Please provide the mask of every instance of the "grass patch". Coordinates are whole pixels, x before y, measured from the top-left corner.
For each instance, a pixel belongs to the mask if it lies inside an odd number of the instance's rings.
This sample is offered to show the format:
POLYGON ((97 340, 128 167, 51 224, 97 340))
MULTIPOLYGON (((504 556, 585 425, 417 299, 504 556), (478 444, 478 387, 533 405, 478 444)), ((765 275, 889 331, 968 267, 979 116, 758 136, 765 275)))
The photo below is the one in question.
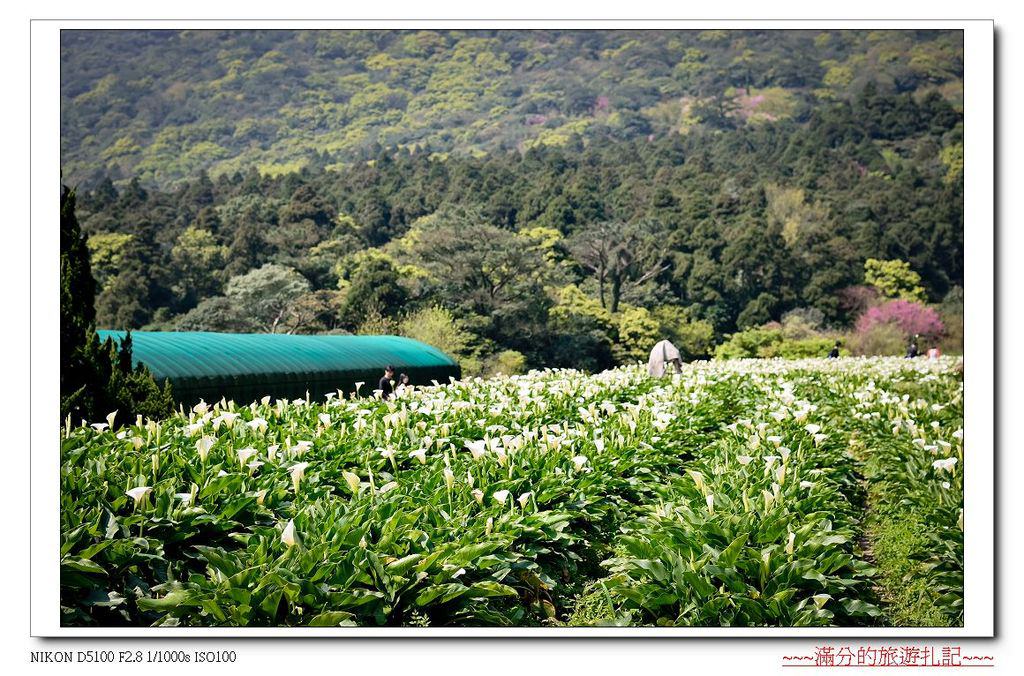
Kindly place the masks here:
POLYGON ((946 627, 952 624, 951 620, 936 603, 939 595, 930 588, 923 561, 931 555, 929 539, 921 533, 929 526, 913 513, 905 512, 896 512, 879 517, 870 525, 869 534, 873 541, 873 552, 879 573, 877 580, 884 610, 894 626, 946 627))

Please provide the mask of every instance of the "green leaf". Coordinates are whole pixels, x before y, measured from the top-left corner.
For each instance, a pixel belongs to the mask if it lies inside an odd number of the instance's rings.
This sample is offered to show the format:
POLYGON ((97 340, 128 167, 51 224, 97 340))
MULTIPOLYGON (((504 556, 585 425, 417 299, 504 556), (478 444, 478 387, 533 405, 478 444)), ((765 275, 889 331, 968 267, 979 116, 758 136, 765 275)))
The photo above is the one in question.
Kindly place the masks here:
POLYGON ((702 598, 707 598, 716 592, 715 587, 698 575, 692 571, 687 571, 683 573, 683 577, 693 590, 702 598))
POLYGON ((471 597, 480 598, 502 596, 518 596, 518 592, 510 586, 491 581, 481 581, 470 585, 471 597))
POLYGON ((268 592, 260 604, 260 608, 269 616, 273 618, 276 616, 281 599, 284 593, 283 589, 278 588, 268 592))
POLYGON ((395 575, 401 575, 408 571, 409 568, 413 566, 423 558, 423 555, 418 553, 414 553, 393 561, 386 566, 388 572, 395 575))
POLYGON ((877 617, 882 614, 881 610, 876 606, 858 599, 847 599, 842 602, 842 605, 847 614, 853 616, 861 616, 866 615, 872 617, 877 617))
POLYGON ((164 611, 173 609, 183 605, 197 605, 194 594, 186 590, 181 589, 177 589, 160 598, 143 598, 137 599, 136 603, 139 608, 143 610, 155 610, 164 611))
POLYGON ((355 616, 351 613, 342 611, 328 611, 315 616, 309 621, 308 626, 315 627, 354 626, 355 624, 351 619, 355 616))
POLYGON ((68 558, 61 562, 62 568, 85 573, 91 573, 103 575, 107 575, 107 571, 101 566, 90 560, 81 558, 68 558))
POLYGON ((739 555, 745 546, 747 541, 747 534, 743 533, 733 540, 722 552, 718 558, 719 565, 726 567, 730 567, 734 566, 739 555))

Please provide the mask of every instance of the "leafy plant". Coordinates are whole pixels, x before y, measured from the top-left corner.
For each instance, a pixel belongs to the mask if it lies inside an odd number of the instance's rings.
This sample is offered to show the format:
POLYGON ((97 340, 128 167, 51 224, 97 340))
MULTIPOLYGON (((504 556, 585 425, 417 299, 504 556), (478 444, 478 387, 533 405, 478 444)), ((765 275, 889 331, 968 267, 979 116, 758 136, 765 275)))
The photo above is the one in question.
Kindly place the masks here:
POLYGON ((61 434, 61 607, 65 625, 252 626, 549 626, 554 624, 813 626, 925 622, 939 611, 950 625, 962 622, 962 530, 956 525, 962 503, 961 361, 880 359, 739 361, 697 363, 670 379, 651 379, 637 366, 592 375, 563 369, 401 390, 388 401, 339 393, 324 401, 204 402, 171 417, 66 425, 61 434), (912 510, 928 544, 899 553, 881 525, 901 514, 912 510), (906 612, 913 601, 889 593, 894 579, 909 572, 928 579, 928 602, 938 611, 906 612), (876 561, 859 544, 873 541, 876 561))

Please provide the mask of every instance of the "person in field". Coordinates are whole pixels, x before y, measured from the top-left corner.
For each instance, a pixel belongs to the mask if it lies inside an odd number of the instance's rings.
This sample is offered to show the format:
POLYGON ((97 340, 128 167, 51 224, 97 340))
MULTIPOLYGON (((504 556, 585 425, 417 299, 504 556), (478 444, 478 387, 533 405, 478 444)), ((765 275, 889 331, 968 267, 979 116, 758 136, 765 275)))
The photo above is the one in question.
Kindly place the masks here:
POLYGON ((674 366, 676 373, 681 373, 682 369, 682 362, 679 350, 669 340, 662 340, 655 345, 651 352, 648 364, 648 371, 651 376, 656 377, 660 377, 664 376, 670 363, 674 366))
POLYGON ((828 358, 838 358, 840 355, 840 341, 836 339, 834 346, 828 354, 828 358))
POLYGON ((394 393, 394 381, 395 371, 394 366, 390 365, 385 366, 384 374, 379 381, 378 388, 382 392, 381 397, 383 399, 387 399, 394 393))
POLYGON ((919 355, 918 340, 919 335, 915 335, 907 349, 906 358, 915 358, 919 355))

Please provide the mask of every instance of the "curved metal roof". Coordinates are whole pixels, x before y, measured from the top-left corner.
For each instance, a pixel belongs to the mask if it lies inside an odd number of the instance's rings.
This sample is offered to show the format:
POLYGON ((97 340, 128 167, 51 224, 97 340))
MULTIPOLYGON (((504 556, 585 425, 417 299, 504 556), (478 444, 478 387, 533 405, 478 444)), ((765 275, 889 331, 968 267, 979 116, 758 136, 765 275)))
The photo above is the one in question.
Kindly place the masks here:
MULTIPOLYGON (((366 382, 361 393, 369 393, 375 388, 386 364, 393 364, 397 372, 409 374, 411 384, 428 385, 433 380, 446 383, 450 377, 461 377, 458 363, 436 348, 412 339, 395 336, 304 335, 270 334, 235 334, 204 332, 156 332, 132 331, 133 362, 145 364, 158 382, 170 381, 177 400, 192 404, 202 398, 212 402, 223 397, 242 403, 269 395, 278 398, 315 397, 337 390, 354 391, 356 382, 366 382)), ((110 338, 119 344, 126 332, 100 330, 100 340, 110 338)))

